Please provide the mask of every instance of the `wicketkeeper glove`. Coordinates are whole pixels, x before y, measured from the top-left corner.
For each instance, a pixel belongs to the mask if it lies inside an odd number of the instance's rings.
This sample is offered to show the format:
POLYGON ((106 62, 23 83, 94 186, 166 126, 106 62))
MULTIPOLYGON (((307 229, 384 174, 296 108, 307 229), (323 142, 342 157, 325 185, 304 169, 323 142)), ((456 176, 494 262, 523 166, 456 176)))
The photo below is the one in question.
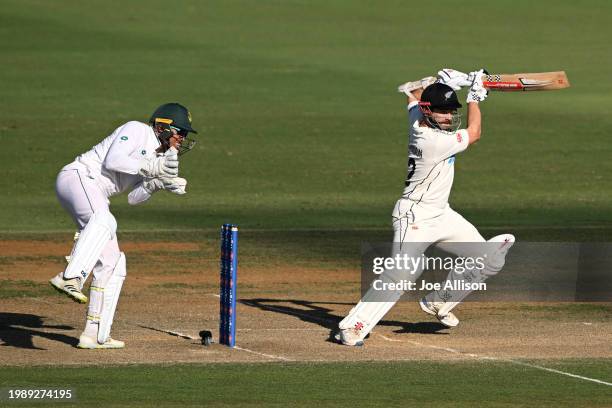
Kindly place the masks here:
POLYGON ((472 72, 468 74, 468 78, 472 79, 472 84, 468 93, 466 100, 467 104, 473 102, 478 103, 484 101, 488 95, 487 89, 483 87, 482 77, 484 73, 484 69, 480 69, 482 70, 472 72))
POLYGON ((143 188, 151 195, 158 191, 162 190, 166 190, 172 193, 180 195, 186 194, 186 190, 187 180, 183 178, 177 177, 169 178, 163 177, 161 178, 157 178, 147 179, 143 180, 143 188))
POLYGON ((170 178, 178 176, 178 166, 179 168, 178 153, 174 147, 170 147, 164 154, 152 159, 143 159, 139 173, 139 174, 145 177, 150 178, 165 177, 170 178))
POLYGON ((186 190, 187 180, 183 178, 177 177, 172 178, 161 178, 164 187, 163 188, 168 191, 174 194, 181 195, 186 194, 186 190))
POLYGON ((155 178, 151 179, 147 179, 143 180, 143 187, 147 193, 151 194, 151 195, 160 190, 164 189, 164 183, 160 180, 162 179, 155 178))

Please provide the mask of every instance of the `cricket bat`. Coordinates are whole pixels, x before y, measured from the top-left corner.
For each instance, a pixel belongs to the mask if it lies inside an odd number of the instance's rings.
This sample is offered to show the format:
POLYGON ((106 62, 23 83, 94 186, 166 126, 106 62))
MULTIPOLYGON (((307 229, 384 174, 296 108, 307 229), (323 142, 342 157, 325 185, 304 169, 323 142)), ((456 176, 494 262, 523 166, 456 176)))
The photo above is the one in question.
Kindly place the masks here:
MULTIPOLYGON (((487 74, 483 75, 483 86, 489 90, 494 91, 512 92, 523 91, 535 91, 554 90, 568 88, 570 84, 565 71, 557 71, 555 72, 531 73, 507 74, 487 74)), ((409 91, 410 92, 425 88, 438 80, 434 77, 426 77, 420 80, 404 83, 397 88, 399 92, 409 91)))
POLYGON ((559 71, 555 72, 533 73, 505 74, 483 75, 483 86, 492 91, 503 91, 507 92, 522 91, 535 91, 554 90, 568 88, 570 84, 565 71, 559 71))

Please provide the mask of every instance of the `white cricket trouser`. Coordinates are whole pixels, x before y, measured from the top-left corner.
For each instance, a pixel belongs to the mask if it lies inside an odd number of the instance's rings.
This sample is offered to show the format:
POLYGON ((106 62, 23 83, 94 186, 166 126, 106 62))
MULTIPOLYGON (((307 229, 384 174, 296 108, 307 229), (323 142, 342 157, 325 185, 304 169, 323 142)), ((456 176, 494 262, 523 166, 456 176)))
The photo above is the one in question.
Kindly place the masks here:
POLYGON ((415 208, 412 201, 404 199, 399 199, 396 204, 393 214, 394 242, 418 242, 425 243, 448 242, 484 242, 484 239, 474 226, 458 213, 453 210, 448 205, 445 209, 434 212, 425 209, 415 208), (427 216, 430 214, 435 216, 427 216))
MULTIPOLYGON (((87 171, 85 167, 74 163, 63 168, 58 175, 56 182, 56 194, 63 208, 70 214, 78 229, 80 231, 84 228, 94 211, 108 211, 109 207, 109 202, 107 198, 97 185, 94 180, 87 176, 87 171)), ((111 239, 104 248, 93 270, 95 280, 104 278, 112 272, 120 257, 120 252, 117 239, 111 239)))
MULTIPOLYGON (((394 245, 394 251, 402 252, 406 251, 411 256, 419 257, 433 243, 442 249, 460 256, 482 256, 476 247, 473 253, 466 253, 470 246, 453 244, 460 242, 486 242, 474 226, 448 206, 444 209, 429 209, 420 207, 410 200, 399 199, 393 211, 394 245)), ((388 293, 386 300, 382 301, 376 291, 370 288, 361 300, 339 324, 339 329, 358 328, 358 335, 363 339, 395 304, 400 299, 402 292, 394 291, 388 293)), ((412 275, 411 279, 417 281, 423 269, 412 275)), ((397 281, 400 277, 391 273, 386 278, 397 281)), ((385 278, 384 273, 381 278, 385 278)))

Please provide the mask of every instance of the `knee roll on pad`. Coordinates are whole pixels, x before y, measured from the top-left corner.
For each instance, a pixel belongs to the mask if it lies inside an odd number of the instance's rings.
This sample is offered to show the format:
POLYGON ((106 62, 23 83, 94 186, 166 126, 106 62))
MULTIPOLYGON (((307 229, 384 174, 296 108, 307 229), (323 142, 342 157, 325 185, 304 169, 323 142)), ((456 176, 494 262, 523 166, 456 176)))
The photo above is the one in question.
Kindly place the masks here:
POLYGON ((64 277, 67 279, 78 277, 85 281, 98 260, 105 246, 110 240, 115 239, 117 226, 114 216, 108 210, 94 212, 89 221, 85 226, 76 242, 70 261, 64 273, 64 277))
POLYGON ((420 274, 411 274, 410 271, 401 269, 388 269, 383 272, 378 278, 386 282, 393 283, 398 283, 402 281, 407 280, 413 281, 417 279, 420 274))
POLYGON ((101 225, 106 227, 111 235, 111 240, 116 236, 117 224, 115 217, 108 210, 104 210, 102 211, 98 211, 94 212, 88 223, 95 222, 101 225))

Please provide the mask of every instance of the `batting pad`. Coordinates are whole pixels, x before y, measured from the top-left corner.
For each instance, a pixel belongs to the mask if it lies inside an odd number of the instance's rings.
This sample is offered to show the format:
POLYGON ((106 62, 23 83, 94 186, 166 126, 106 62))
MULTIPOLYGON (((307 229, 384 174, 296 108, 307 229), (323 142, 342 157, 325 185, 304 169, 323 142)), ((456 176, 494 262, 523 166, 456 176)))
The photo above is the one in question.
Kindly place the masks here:
POLYGON ((100 316, 97 340, 99 344, 104 344, 109 338, 115 312, 118 301, 126 275, 126 261, 125 254, 121 251, 119 259, 114 269, 112 274, 103 288, 103 297, 102 308, 100 316))
MULTIPOLYGON (((402 295, 404 291, 384 291, 382 298, 380 292, 371 287, 365 294, 360 301, 339 324, 339 329, 358 328, 360 339, 363 340, 398 301, 402 295)), ((384 274, 381 274, 381 281, 388 283, 392 283, 396 282, 384 274)))
POLYGON ((85 282, 99 258, 106 244, 115 237, 117 225, 115 218, 109 211, 94 212, 77 240, 69 263, 64 273, 64 279, 70 279, 79 277, 85 282))
MULTIPOLYGON (((510 234, 503 234, 494 237, 487 241, 483 246, 483 253, 486 260, 484 268, 480 269, 477 268, 459 273, 454 269, 449 272, 446 282, 463 281, 471 283, 480 283, 486 281, 486 279, 497 274, 503 267, 505 263, 505 257, 508 251, 515 241, 515 237, 510 234)), ((445 290, 433 292, 426 297, 428 301, 439 302, 445 302, 437 313, 443 317, 451 311, 473 291, 471 290, 445 290)))

